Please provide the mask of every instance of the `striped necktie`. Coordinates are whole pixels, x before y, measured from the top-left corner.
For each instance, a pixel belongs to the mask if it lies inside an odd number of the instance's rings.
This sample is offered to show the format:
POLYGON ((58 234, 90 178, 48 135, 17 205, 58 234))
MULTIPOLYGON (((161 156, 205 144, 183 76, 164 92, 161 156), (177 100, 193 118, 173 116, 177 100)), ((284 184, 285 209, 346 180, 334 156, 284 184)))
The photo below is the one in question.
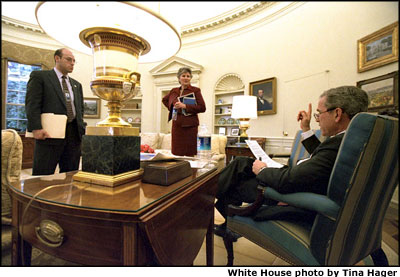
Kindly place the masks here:
POLYGON ((62 78, 62 88, 65 95, 66 100, 67 112, 67 120, 68 122, 72 122, 74 119, 73 108, 72 110, 71 96, 69 91, 68 88, 66 81, 66 76, 63 75, 62 78))

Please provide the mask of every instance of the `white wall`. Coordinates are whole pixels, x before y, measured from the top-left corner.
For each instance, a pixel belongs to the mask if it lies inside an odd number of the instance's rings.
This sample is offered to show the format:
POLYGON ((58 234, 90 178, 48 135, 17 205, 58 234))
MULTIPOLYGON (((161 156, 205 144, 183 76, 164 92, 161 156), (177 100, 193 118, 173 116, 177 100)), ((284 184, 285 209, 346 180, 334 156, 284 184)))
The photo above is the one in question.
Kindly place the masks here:
MULTIPOLYGON (((206 113, 200 115, 200 120, 212 130, 213 118, 213 90, 218 79, 226 73, 238 73, 246 84, 246 93, 250 82, 273 77, 277 77, 277 115, 261 115, 257 120, 252 120, 248 135, 253 136, 282 137, 283 132, 287 132, 289 137, 293 137, 299 127, 295 117, 300 109, 305 109, 310 101, 316 107, 319 95, 328 88, 344 85, 354 85, 359 81, 382 75, 398 69, 398 62, 357 74, 357 40, 398 20, 398 2, 306 2, 291 11, 250 30, 246 30, 238 35, 221 40, 208 41, 198 46, 183 46, 177 56, 201 65, 205 67, 200 76, 200 85, 207 107, 206 113)), ((148 72, 159 63, 139 64, 139 71, 142 75, 141 84, 143 95, 142 132, 156 132, 158 118, 154 117, 156 108, 153 78, 148 72)), ((74 53, 78 62, 72 75, 83 84, 85 97, 93 97, 89 87, 92 71, 92 58, 83 54, 74 53)), ((21 36, 13 31, 8 33, 9 26, 3 26, 2 39, 37 46, 48 44, 42 48, 57 49, 57 43, 50 45, 49 39, 42 35, 21 36)), ((102 118, 106 117, 106 107, 102 106, 102 118)), ((87 121, 89 125, 94 125, 98 120, 92 119, 87 121)), ((312 128, 318 128, 314 121, 312 128)))

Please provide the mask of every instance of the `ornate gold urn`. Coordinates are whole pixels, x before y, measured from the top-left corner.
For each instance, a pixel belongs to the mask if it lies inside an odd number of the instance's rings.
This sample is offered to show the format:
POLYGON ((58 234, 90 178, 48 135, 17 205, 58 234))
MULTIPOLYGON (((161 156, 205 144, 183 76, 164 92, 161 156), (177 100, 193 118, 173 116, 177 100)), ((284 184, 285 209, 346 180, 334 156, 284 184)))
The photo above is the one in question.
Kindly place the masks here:
POLYGON ((176 54, 182 45, 179 32, 158 13, 134 2, 110 1, 85 1, 81 2, 67 1, 47 1, 38 3, 35 13, 40 26, 50 36, 62 44, 86 54, 93 54, 93 75, 90 85, 93 94, 106 101, 108 108, 108 117, 94 126, 87 126, 85 134, 82 138, 82 170, 73 176, 73 180, 113 187, 130 181, 140 176, 142 169, 140 169, 140 143, 139 128, 133 127, 121 118, 121 108, 124 102, 136 96, 140 82, 140 75, 137 71, 139 56, 143 62, 152 62, 161 61, 176 54), (73 20, 65 21, 59 20, 60 12, 73 16, 73 20))
POLYGON ((96 126, 103 127, 129 127, 132 126, 121 118, 121 107, 123 102, 132 98, 137 95, 137 88, 140 84, 140 74, 136 72, 139 56, 150 51, 150 45, 144 39, 126 31, 110 28, 103 27, 99 28, 96 27, 83 30, 80 34, 80 38, 86 45, 91 47, 93 55, 94 65, 93 77, 90 86, 93 93, 102 99, 108 101, 108 117, 102 121, 97 123, 96 126))

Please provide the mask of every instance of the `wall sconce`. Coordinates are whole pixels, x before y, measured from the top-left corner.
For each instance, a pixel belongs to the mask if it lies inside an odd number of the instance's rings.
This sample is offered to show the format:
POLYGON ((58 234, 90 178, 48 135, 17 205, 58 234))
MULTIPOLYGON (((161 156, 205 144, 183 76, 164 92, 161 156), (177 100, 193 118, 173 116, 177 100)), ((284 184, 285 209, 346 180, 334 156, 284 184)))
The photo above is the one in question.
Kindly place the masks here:
POLYGON ((246 130, 250 127, 249 120, 257 118, 257 99, 255 96, 241 95, 239 96, 234 96, 232 104, 232 118, 239 119, 240 123, 239 122, 239 127, 242 131, 240 137, 240 142, 244 142, 248 137, 246 130))

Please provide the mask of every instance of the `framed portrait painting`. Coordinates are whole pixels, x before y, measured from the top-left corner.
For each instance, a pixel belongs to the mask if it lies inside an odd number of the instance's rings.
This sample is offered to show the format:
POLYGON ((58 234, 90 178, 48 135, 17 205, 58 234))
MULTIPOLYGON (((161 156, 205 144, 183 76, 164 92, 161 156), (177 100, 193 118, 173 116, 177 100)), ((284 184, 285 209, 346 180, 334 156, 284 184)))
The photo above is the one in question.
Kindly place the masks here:
POLYGON ((249 94, 257 97, 257 115, 263 115, 276 114, 276 109, 277 104, 276 97, 277 99, 276 93, 277 95, 276 88, 276 78, 275 77, 271 78, 258 81, 251 82, 249 86, 249 94))
POLYGON ((367 92, 370 102, 368 109, 368 111, 373 112, 379 112, 388 109, 398 109, 398 71, 396 71, 391 73, 373 78, 357 82, 357 86, 367 92))
POLYGON ((398 49, 398 22, 395 22, 359 40, 358 41, 358 72, 363 72, 372 69, 394 62, 398 61, 399 56, 398 49))
POLYGON ((100 104, 101 100, 98 98, 84 98, 84 118, 91 118, 96 119, 100 118, 101 105, 100 104))

